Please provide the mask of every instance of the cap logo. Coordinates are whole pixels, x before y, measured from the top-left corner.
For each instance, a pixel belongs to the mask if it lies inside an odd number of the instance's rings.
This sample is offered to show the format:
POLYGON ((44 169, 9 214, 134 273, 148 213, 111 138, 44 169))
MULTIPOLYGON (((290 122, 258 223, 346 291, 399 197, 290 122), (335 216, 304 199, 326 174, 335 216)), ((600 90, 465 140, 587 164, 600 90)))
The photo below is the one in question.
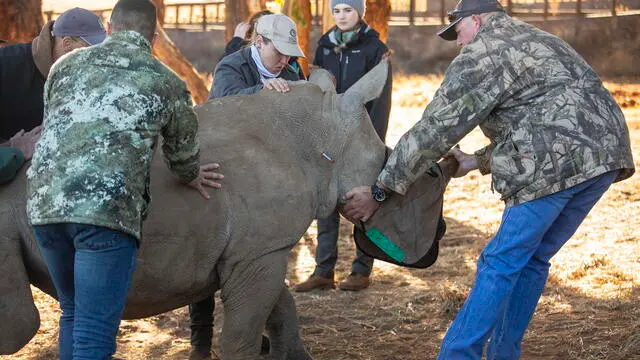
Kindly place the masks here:
POLYGON ((290 37, 289 41, 296 44, 297 34, 295 29, 291 29, 289 33, 290 37))

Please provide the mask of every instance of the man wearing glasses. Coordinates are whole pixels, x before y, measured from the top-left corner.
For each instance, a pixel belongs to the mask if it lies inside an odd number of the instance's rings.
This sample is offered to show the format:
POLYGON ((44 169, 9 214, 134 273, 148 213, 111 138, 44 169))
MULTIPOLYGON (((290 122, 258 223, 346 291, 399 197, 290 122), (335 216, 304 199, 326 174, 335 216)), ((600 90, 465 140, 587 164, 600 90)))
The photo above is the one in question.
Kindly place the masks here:
POLYGON ((437 34, 445 40, 456 41, 463 48, 447 70, 442 84, 418 123, 404 135, 392 153, 376 184, 356 188, 345 195, 350 200, 342 212, 352 220, 367 220, 384 202, 386 195, 403 194, 413 182, 443 156, 453 156, 461 164, 455 176, 460 177, 475 169, 484 174, 492 173, 492 188, 500 194, 506 205, 499 230, 483 251, 477 263, 476 281, 466 301, 444 338, 438 359, 480 359, 486 342, 491 339, 487 351, 487 359, 517 359, 520 355, 521 341, 546 283, 551 259, 569 239, 611 183, 630 177, 634 172, 628 129, 622 112, 593 69, 565 42, 528 24, 511 18, 495 0, 461 0, 454 11, 449 13, 451 23, 437 34), (478 125, 492 143, 474 154, 466 154, 453 146, 478 125))

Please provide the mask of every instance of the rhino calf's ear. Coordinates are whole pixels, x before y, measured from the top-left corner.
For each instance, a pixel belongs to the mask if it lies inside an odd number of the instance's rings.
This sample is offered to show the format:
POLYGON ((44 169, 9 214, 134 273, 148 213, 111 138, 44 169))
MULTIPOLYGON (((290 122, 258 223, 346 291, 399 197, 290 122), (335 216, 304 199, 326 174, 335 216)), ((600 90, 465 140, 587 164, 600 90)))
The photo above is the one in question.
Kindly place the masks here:
POLYGON ((320 68, 312 68, 309 78, 309 82, 314 84, 320 87, 324 93, 329 92, 336 93, 336 80, 334 76, 328 71, 324 69, 320 68))
POLYGON ((345 92, 346 96, 351 97, 353 96, 363 98, 365 103, 370 101, 379 97, 383 90, 388 78, 389 68, 389 58, 387 57, 379 61, 381 62, 368 72, 354 84, 345 92))

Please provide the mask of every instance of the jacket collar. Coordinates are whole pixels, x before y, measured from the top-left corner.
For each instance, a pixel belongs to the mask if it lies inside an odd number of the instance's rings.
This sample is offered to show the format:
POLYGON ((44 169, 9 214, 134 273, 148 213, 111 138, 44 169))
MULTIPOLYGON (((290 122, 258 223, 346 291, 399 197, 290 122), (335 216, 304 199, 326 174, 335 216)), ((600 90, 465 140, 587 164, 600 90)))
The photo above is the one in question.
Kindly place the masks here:
POLYGON ((123 31, 113 32, 105 42, 123 42, 135 47, 138 47, 151 53, 152 47, 150 42, 139 33, 135 31, 129 30, 121 30, 123 31))
POLYGON ((41 31, 37 37, 32 40, 32 52, 35 65, 44 78, 46 79, 53 63, 53 37, 51 34, 54 22, 55 21, 50 21, 42 27, 41 31))

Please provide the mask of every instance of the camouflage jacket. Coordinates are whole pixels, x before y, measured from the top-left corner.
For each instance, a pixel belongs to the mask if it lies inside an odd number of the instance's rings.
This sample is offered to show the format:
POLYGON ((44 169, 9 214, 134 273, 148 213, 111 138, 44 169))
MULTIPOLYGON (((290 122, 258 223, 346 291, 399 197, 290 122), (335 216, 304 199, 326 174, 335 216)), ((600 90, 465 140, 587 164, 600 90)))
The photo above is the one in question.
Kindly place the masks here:
POLYGON ((45 85, 43 129, 28 174, 28 195, 27 212, 31 224, 37 225, 66 222, 90 224, 119 230, 140 238, 141 223, 150 203, 150 169, 152 157, 160 134, 163 138, 162 148, 169 167, 180 180, 187 182, 195 178, 199 170, 199 147, 196 137, 198 125, 189 93, 183 81, 153 56, 149 42, 135 31, 116 32, 101 44, 73 52, 58 61, 53 67, 45 85))
POLYGON ((621 169, 617 181, 627 178, 634 173, 628 129, 622 112, 595 72, 567 43, 526 23, 514 19, 503 13, 496 13, 484 24, 475 38, 464 47, 448 68, 441 86, 425 110, 421 120, 401 138, 377 180, 396 192, 403 194, 414 180, 473 129, 478 125, 492 143, 475 153, 482 174, 492 173, 492 187, 500 193, 508 206, 536 199, 566 189, 586 180, 612 170, 621 169))

